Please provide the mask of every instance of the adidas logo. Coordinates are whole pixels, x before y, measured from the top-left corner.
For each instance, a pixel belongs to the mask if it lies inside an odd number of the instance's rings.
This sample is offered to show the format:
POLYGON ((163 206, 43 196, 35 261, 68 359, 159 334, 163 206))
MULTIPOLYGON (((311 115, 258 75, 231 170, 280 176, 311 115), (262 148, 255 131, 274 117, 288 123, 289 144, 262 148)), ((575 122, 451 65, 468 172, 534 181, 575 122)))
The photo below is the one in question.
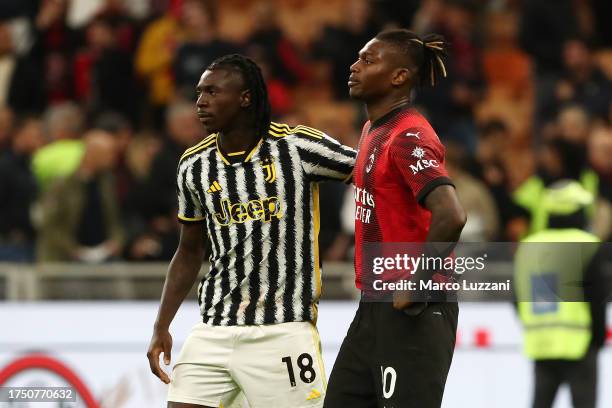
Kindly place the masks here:
POLYGON ((321 393, 318 390, 314 389, 313 389, 307 398, 307 400, 311 400, 316 399, 321 397, 321 393))
POLYGON ((207 191, 207 193, 213 193, 218 192, 222 190, 222 188, 217 181, 214 181, 210 186, 207 191))

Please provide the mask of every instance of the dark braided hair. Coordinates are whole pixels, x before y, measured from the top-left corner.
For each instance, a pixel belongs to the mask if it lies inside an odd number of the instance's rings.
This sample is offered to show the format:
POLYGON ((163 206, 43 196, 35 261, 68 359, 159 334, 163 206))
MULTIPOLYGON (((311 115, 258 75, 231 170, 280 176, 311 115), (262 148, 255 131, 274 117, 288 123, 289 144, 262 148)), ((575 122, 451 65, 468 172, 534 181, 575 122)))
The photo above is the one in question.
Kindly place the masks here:
POLYGON ((428 85, 434 87, 440 77, 447 77, 447 72, 445 62, 447 58, 447 52, 448 44, 442 36, 435 34, 430 34, 421 38, 416 34, 406 29, 394 29, 381 32, 374 38, 392 44, 405 54, 416 66, 420 85, 424 86, 428 85))
POLYGON ((251 94, 251 104, 249 108, 251 110, 257 136, 263 136, 267 135, 271 119, 271 107, 268 96, 267 88, 261 71, 259 67, 254 61, 247 57, 239 54, 231 54, 219 58, 212 62, 207 68, 207 70, 223 69, 235 71, 241 74, 245 83, 245 89, 249 90, 251 94))

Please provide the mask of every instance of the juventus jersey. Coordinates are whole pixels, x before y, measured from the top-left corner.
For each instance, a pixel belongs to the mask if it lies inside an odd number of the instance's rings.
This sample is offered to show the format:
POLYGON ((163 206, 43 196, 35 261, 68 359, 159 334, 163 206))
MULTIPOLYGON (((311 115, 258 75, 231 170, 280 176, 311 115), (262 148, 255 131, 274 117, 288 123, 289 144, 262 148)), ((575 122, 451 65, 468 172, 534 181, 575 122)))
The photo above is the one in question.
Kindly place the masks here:
POLYGON ((182 223, 197 222, 203 223, 212 245, 209 270, 198 286, 198 299, 204 323, 215 325, 251 325, 316 320, 317 304, 321 289, 321 275, 318 250, 319 217, 318 182, 328 180, 347 181, 351 178, 356 152, 318 130, 304 126, 290 127, 286 125, 272 122, 267 137, 262 138, 252 152, 223 153, 219 146, 217 134, 212 134, 197 145, 185 151, 179 163, 177 177, 179 209, 178 216, 182 223), (231 160, 234 155, 241 155, 240 160, 231 160))

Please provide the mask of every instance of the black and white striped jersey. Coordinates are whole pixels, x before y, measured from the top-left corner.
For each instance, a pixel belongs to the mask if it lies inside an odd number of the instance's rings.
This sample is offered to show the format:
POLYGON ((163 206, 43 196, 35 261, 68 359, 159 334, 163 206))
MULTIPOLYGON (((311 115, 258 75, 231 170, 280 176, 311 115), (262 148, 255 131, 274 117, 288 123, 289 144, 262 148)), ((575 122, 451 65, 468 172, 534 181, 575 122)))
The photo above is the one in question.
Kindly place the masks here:
POLYGON ((204 322, 215 325, 243 325, 270 324, 297 321, 315 321, 321 288, 321 276, 318 248, 319 216, 318 182, 328 180, 346 181, 351 178, 356 152, 318 130, 304 126, 291 127, 287 125, 272 122, 267 137, 261 139, 251 152, 224 153, 219 147, 216 134, 211 135, 184 153, 180 161, 177 174, 179 210, 178 216, 181 223, 202 222, 212 246, 209 270, 198 286, 198 299, 204 322))

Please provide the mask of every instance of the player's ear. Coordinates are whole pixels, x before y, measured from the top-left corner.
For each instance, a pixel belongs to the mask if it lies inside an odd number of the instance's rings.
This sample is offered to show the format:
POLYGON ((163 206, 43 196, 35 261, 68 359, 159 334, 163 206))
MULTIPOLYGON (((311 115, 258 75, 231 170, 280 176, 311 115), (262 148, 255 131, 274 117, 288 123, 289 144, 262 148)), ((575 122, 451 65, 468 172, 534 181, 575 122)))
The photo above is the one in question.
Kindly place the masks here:
POLYGON ((408 68, 402 67, 404 68, 398 68, 393 71, 392 78, 392 85, 397 86, 401 86, 410 81, 413 75, 412 71, 408 68))
POLYGON ((251 104, 251 91, 249 90, 244 90, 246 91, 242 91, 240 98, 240 107, 245 108, 249 107, 251 104))

